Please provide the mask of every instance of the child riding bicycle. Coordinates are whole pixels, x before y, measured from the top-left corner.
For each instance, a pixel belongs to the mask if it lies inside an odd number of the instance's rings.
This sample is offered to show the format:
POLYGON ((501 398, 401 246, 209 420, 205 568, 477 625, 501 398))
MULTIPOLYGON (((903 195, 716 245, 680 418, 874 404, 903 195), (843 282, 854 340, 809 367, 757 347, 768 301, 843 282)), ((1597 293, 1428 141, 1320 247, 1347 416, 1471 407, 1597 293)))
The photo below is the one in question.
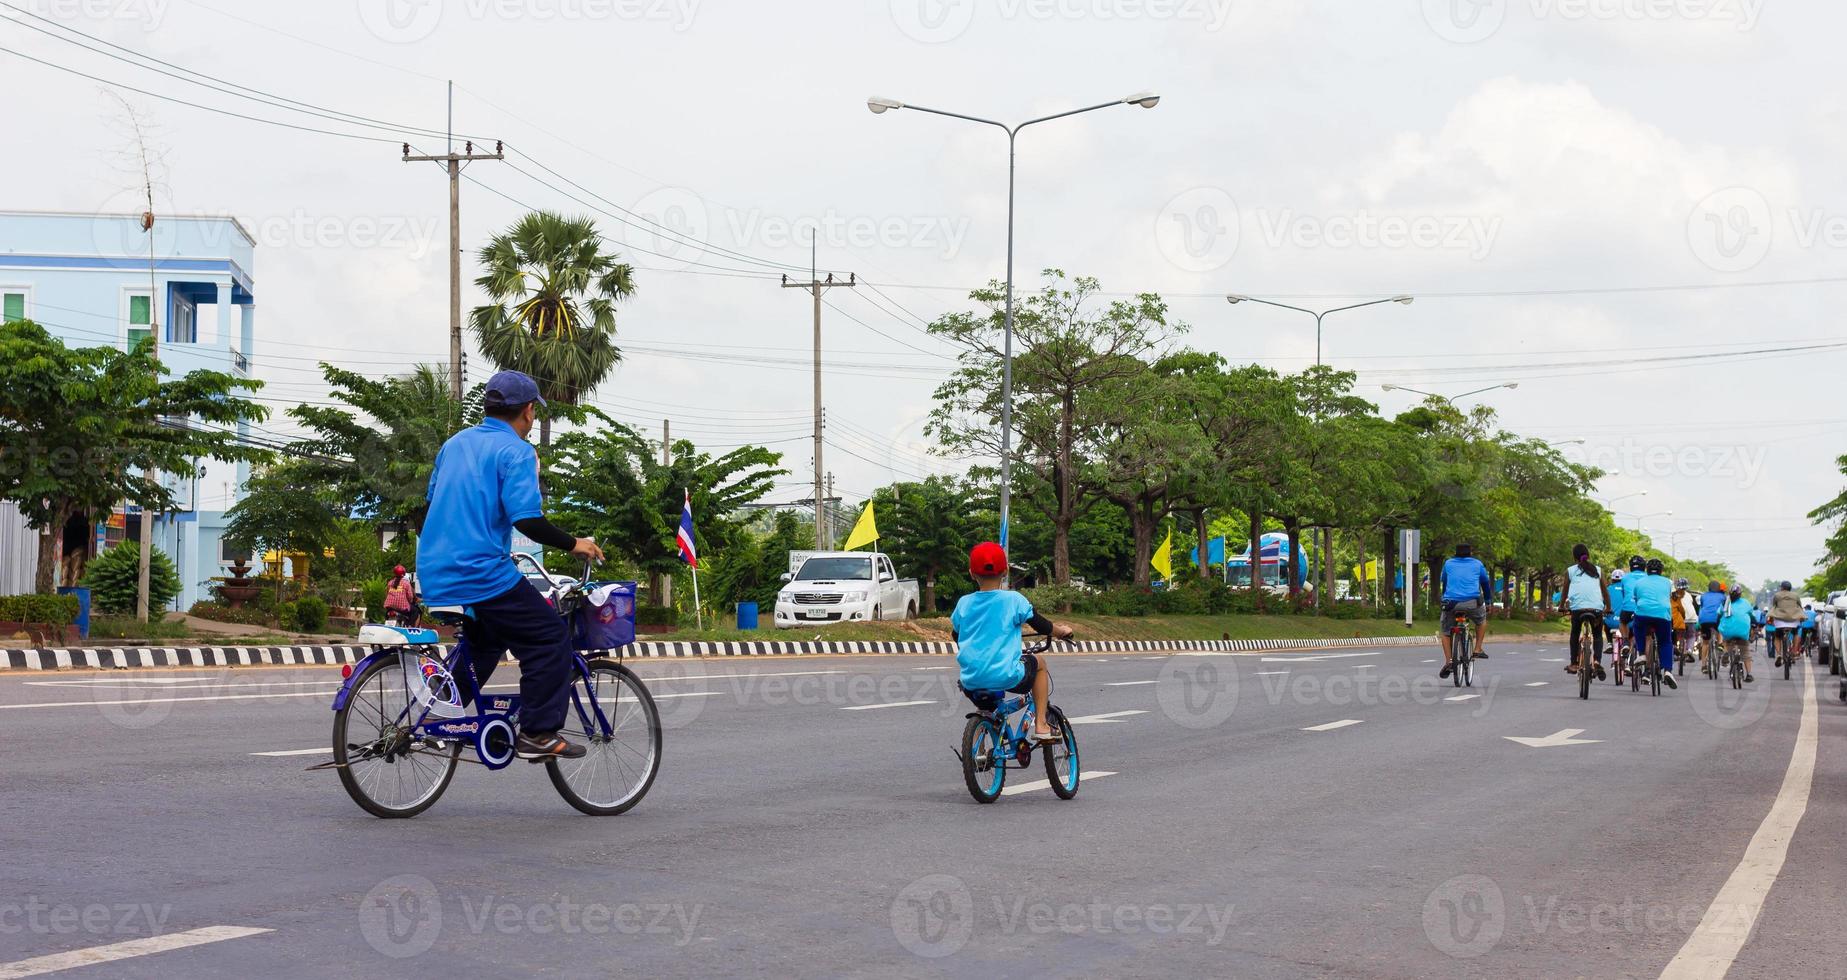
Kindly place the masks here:
POLYGON ((1037 613, 1022 594, 1003 588, 1008 568, 1006 550, 994 541, 977 544, 969 554, 969 572, 978 584, 978 591, 961 597, 952 614, 952 637, 958 644, 959 683, 964 692, 999 691, 1032 695, 1036 722, 1031 737, 1036 742, 1054 742, 1064 735, 1049 728, 1047 705, 1051 684, 1048 670, 1038 656, 1020 651, 1021 626, 1031 625, 1036 633, 1068 640, 1073 632, 1069 625, 1056 623, 1037 613))

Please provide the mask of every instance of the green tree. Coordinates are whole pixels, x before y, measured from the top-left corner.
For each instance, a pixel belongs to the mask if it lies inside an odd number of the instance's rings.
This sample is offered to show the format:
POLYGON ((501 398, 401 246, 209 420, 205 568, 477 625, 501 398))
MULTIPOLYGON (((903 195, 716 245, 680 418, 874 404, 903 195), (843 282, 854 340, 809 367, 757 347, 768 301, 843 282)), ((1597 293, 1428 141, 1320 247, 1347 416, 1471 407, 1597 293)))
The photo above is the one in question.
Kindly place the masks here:
MULTIPOLYGON (((82 584, 91 590, 93 603, 98 610, 107 613, 124 614, 136 611, 139 588, 139 547, 131 541, 107 549, 87 565, 82 584)), ((181 592, 181 583, 175 567, 165 554, 156 549, 150 551, 149 574, 149 608, 157 620, 160 611, 181 592)))
MULTIPOLYGON (((311 564, 340 534, 344 526, 342 509, 334 501, 333 492, 299 463, 287 462, 258 471, 246 484, 244 497, 228 511, 224 540, 232 546, 260 552, 273 549, 279 557, 293 553, 308 555, 311 564)), ((278 603, 284 598, 281 560, 275 566, 278 603)))
MULTIPOLYGON (((493 301, 470 312, 470 324, 482 354, 499 368, 519 370, 536 379, 542 396, 555 406, 574 406, 606 379, 621 357, 616 342, 616 303, 634 294, 633 268, 602 248, 602 239, 589 217, 568 218, 543 210, 525 215, 507 232, 496 236, 478 253, 484 272, 475 282, 493 301)), ((540 417, 540 446, 550 446, 552 411, 545 411, 540 417)))
MULTIPOLYGON (((0 323, 0 498, 15 503, 31 528, 60 532, 72 516, 105 510, 124 500, 158 511, 172 507, 175 498, 171 487, 150 478, 150 470, 186 478, 198 473, 200 460, 262 461, 268 452, 242 443, 237 424, 265 419, 266 409, 242 396, 261 387, 261 383, 219 372, 196 371, 171 379, 145 343, 125 352, 111 347, 70 348, 29 319, 0 323)), ((36 592, 52 593, 61 556, 62 533, 40 534, 36 592)))
POLYGON ((351 505, 351 511, 418 529, 428 508, 427 491, 437 452, 450 436, 481 421, 481 385, 470 388, 459 402, 451 396, 445 371, 428 365, 418 365, 407 375, 374 379, 324 364, 320 365, 332 396, 350 408, 304 404, 289 410, 290 415, 316 434, 293 445, 296 471, 304 482, 318 483, 351 505))
MULTIPOLYGON (((1099 421, 1092 398, 1106 384, 1147 371, 1144 358, 1186 327, 1169 321, 1166 303, 1150 292, 1097 307, 1098 280, 1080 276, 1068 281, 1061 270, 1047 269, 1041 290, 1016 302, 1013 380, 1013 473, 1016 488, 1043 487, 1052 501, 1044 509, 1052 523, 1052 569, 1055 582, 1070 581, 1070 530, 1096 496, 1084 492, 1080 479, 1084 452, 1099 421)), ((949 454, 988 459, 999 458, 1005 293, 1001 283, 993 282, 970 296, 986 310, 948 314, 931 323, 929 331, 962 347, 956 371, 935 391, 938 404, 926 428, 949 454)))
MULTIPOLYGON (((1808 516, 1816 526, 1832 525, 1833 529, 1825 543, 1826 551, 1823 558, 1816 563, 1820 569, 1819 580, 1812 580, 1814 591, 1823 593, 1847 587, 1847 488, 1843 490, 1839 495, 1810 512, 1808 516)), ((1843 476, 1847 476, 1847 454, 1835 460, 1843 476)))

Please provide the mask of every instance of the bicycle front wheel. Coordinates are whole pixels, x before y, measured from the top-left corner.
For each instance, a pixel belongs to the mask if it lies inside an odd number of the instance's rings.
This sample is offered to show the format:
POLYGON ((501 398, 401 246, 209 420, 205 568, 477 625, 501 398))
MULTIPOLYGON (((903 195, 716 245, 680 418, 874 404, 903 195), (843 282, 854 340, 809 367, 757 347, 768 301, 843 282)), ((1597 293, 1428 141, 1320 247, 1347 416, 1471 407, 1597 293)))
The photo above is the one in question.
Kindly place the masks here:
POLYGON ((1005 764, 1002 758, 1002 735, 999 724, 986 716, 976 715, 968 720, 962 739, 961 750, 963 772, 967 789, 978 803, 993 803, 1001 793, 1005 778, 1005 764))
POLYGON ((335 713, 333 729, 334 760, 341 783, 355 802, 368 812, 382 818, 408 818, 424 811, 440 797, 453 777, 462 747, 461 740, 438 741, 415 734, 410 728, 413 696, 406 686, 402 660, 386 657, 371 664, 354 681, 346 704, 335 713))
POLYGON ((1077 794, 1080 778, 1080 768, 1075 731, 1060 708, 1048 705, 1048 722, 1053 728, 1062 732, 1063 736, 1061 741, 1044 745, 1042 751, 1049 781, 1054 792, 1061 799, 1071 799, 1077 794))
POLYGON ((661 758, 662 730, 658 710, 647 688, 631 670, 611 659, 590 660, 588 676, 579 676, 572 683, 571 706, 562 735, 583 742, 587 754, 579 759, 547 759, 548 776, 559 793, 573 808, 590 815, 615 815, 628 811, 645 796, 656 776, 661 758))

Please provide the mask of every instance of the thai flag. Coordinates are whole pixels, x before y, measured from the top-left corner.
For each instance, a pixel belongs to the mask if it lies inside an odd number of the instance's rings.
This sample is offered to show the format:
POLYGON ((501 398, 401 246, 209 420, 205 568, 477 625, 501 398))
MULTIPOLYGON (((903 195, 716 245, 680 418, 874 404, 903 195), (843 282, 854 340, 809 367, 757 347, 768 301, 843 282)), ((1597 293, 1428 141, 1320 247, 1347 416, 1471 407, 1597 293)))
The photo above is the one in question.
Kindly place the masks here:
POLYGON ((680 523, 676 536, 680 557, 696 570, 698 562, 694 536, 693 519, 690 506, 690 495, 689 490, 686 494, 680 523))

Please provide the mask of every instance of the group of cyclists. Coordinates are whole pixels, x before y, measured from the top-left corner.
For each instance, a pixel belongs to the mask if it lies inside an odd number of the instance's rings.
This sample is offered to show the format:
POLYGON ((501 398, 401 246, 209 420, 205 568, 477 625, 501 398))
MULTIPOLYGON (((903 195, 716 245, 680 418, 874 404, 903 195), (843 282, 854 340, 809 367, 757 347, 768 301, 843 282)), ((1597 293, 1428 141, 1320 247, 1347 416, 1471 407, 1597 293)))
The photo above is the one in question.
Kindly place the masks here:
MULTIPOLYGON (((1688 658, 1710 677, 1734 656, 1742 660, 1745 682, 1754 682, 1752 649, 1755 641, 1766 638, 1778 668, 1816 648, 1817 612, 1784 580, 1766 607, 1753 606, 1739 586, 1712 580, 1697 594, 1687 578, 1668 579, 1662 559, 1632 555, 1626 568, 1605 572, 1592 561, 1588 545, 1575 545, 1562 598, 1571 619, 1570 659, 1565 672, 1593 670, 1598 681, 1608 678, 1603 659, 1605 648, 1628 671, 1644 670, 1653 656, 1660 665, 1662 684, 1671 689, 1679 687, 1673 677, 1677 657, 1688 658), (1583 656, 1588 634, 1590 656, 1583 656)), ((1492 581, 1484 564, 1474 556, 1472 545, 1464 543, 1444 562, 1439 581, 1445 625, 1466 618, 1473 623, 1479 643, 1486 639, 1492 581)), ((1439 631, 1445 658, 1438 677, 1449 678, 1456 667, 1451 628, 1439 631)))

